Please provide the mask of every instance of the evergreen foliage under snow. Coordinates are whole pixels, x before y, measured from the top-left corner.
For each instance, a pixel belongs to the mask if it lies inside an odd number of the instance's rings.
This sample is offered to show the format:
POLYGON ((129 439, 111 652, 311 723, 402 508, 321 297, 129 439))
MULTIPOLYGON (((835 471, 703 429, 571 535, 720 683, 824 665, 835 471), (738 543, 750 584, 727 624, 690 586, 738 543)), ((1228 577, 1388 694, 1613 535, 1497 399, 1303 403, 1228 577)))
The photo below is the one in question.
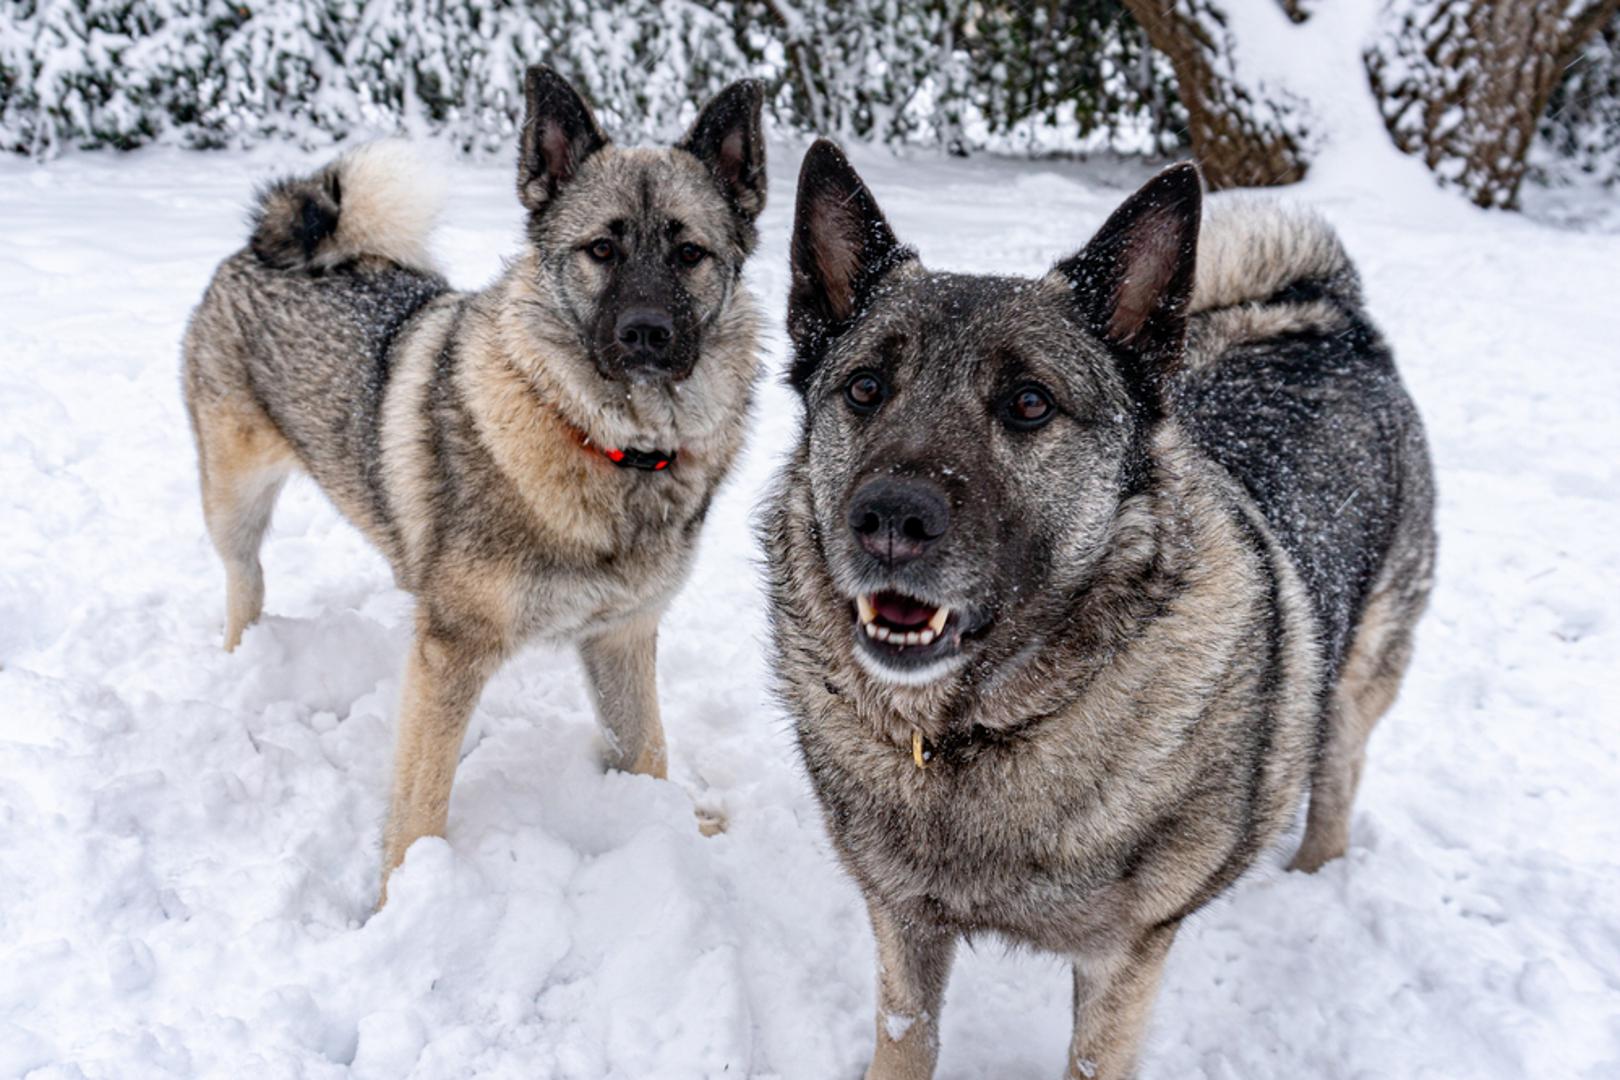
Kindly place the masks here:
POLYGON ((1572 61, 1541 122, 1532 173, 1538 180, 1555 185, 1572 183, 1588 177, 1610 187, 1620 185, 1620 15, 1616 16, 1572 61))
POLYGON ((444 132, 473 151, 507 144, 520 117, 522 68, 549 62, 588 93, 608 130, 622 139, 668 139, 690 122, 698 103, 733 79, 751 75, 767 82, 772 119, 781 127, 890 142, 937 144, 959 151, 987 145, 1057 148, 1096 144, 1159 151, 1177 144, 1181 119, 1168 68, 1116 2, 1065 0, 1006 7, 955 0, 443 0, 12 0, 0 9, 0 147, 43 158, 68 147, 133 147, 153 140, 206 148, 290 137, 309 146, 360 133, 397 130, 444 132))
MULTIPOLYGON (((1185 152, 1189 120, 1170 67, 1120 0, 6 0, 0 4, 0 149, 46 159, 67 148, 130 148, 155 141, 202 149, 287 139, 308 147, 385 132, 439 133, 475 153, 509 146, 522 112, 522 69, 533 62, 550 63, 587 92, 608 131, 624 141, 670 140, 687 126, 700 103, 735 78, 763 79, 775 128, 893 144, 933 145, 961 154, 974 149, 1185 152)), ((1620 21, 1614 21, 1568 65, 1536 136, 1530 175, 1543 182, 1620 181, 1620 21)))

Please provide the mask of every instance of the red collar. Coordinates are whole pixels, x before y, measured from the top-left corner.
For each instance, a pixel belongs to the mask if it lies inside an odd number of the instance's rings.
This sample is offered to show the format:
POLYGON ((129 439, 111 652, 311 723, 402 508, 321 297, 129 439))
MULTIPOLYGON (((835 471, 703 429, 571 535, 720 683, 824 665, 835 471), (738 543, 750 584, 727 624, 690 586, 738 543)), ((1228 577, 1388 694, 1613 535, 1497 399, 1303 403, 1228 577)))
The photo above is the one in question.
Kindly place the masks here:
POLYGON ((630 448, 607 448, 594 443, 586 433, 559 415, 558 419, 571 431, 576 442, 584 449, 601 454, 618 467, 639 469, 645 471, 663 471, 674 465, 678 455, 678 450, 665 451, 630 448))
MULTIPOLYGON (((551 412, 582 448, 603 455, 618 468, 632 468, 644 471, 665 471, 676 463, 678 450, 672 449, 668 451, 631 448, 610 448, 594 443, 589 435, 570 421, 556 406, 551 405, 551 412)), ((546 396, 536 389, 536 394, 544 404, 547 400, 546 396)))
POLYGON ((632 448, 619 449, 613 448, 600 448, 602 453, 615 465, 622 468, 632 468, 648 471, 661 471, 675 464, 678 451, 645 450, 632 448))

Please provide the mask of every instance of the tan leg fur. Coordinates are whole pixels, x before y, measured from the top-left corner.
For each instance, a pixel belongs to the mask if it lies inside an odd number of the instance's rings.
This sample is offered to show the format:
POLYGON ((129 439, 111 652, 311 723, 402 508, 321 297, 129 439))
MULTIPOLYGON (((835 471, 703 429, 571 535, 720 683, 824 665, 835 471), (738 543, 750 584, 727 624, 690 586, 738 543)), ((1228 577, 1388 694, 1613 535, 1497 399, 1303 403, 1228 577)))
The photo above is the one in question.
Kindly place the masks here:
POLYGON ((1413 650, 1409 621, 1400 618, 1391 592, 1383 591, 1372 596, 1348 654, 1334 694, 1327 737, 1312 779, 1305 837, 1288 869, 1311 872, 1346 853, 1353 805, 1365 759, 1366 743, 1376 723, 1393 703, 1413 650))
POLYGON ((667 755, 656 690, 656 649, 659 612, 654 611, 579 645, 597 715, 609 739, 608 767, 662 779, 667 777, 667 755))
POLYGON ((1161 978, 1163 966, 1177 928, 1168 925, 1147 933, 1124 955, 1104 967, 1075 964, 1074 1024, 1066 1080, 1124 1080, 1135 1075, 1137 1056, 1161 978))
POLYGON ((876 1046, 865 1080, 929 1080, 933 1075, 939 1047, 938 1017, 956 946, 956 936, 942 932, 921 920, 906 920, 869 901, 878 955, 876 1046))
POLYGON ((417 635, 407 663, 395 762, 393 793, 383 859, 383 885, 378 907, 386 902, 388 877, 404 858, 411 843, 424 836, 443 836, 447 819, 449 799, 463 735, 479 695, 501 659, 498 649, 433 633, 426 618, 419 615, 417 635))
POLYGON ((293 450, 258 407, 235 403, 199 404, 195 412, 203 508, 208 531, 226 569, 227 612, 224 644, 227 651, 236 649, 246 628, 259 618, 263 606, 264 586, 259 550, 281 488, 295 461, 293 450))

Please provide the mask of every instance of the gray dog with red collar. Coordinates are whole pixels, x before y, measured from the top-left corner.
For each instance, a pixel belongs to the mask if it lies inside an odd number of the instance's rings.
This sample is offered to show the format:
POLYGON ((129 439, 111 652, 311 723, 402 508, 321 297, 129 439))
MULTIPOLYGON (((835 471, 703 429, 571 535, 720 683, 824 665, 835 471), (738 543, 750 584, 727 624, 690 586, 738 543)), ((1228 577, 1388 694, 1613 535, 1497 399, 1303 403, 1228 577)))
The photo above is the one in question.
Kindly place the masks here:
POLYGON ((1169 168, 1123 204, 1086 246, 1037 280, 929 272, 894 235, 872 195, 834 145, 816 144, 800 172, 788 322, 804 424, 765 521, 778 675, 834 845, 867 899, 878 949, 876 1045, 869 1080, 928 1080, 935 1066, 940 1008, 956 942, 988 934, 1072 959, 1075 994, 1069 1077, 1114 1080, 1131 1075, 1161 969, 1179 924, 1241 876, 1287 827, 1309 786, 1309 823, 1294 866, 1309 871, 1343 852, 1367 734, 1395 696, 1431 584, 1433 486, 1420 420, 1362 303, 1356 275, 1332 231, 1314 215, 1261 199, 1203 198, 1194 166, 1169 168))
POLYGON ((399 583, 418 597, 416 637, 406 667, 391 812, 382 859, 383 883, 416 838, 443 833, 461 736, 486 680, 517 646, 533 638, 578 643, 615 767, 664 776, 665 747, 654 688, 658 619, 687 576, 705 514, 744 439, 758 363, 756 308, 740 277, 766 193, 760 86, 743 81, 719 94, 674 148, 620 149, 609 143, 583 99, 551 69, 528 71, 516 193, 527 212, 526 242, 496 282, 480 292, 452 292, 425 250, 438 201, 436 185, 399 143, 364 145, 311 176, 278 182, 259 193, 250 245, 223 262, 192 318, 184 343, 184 391, 197 442, 204 515, 226 569, 226 648, 260 615, 265 589, 257 550, 288 471, 302 468, 391 562, 399 583))

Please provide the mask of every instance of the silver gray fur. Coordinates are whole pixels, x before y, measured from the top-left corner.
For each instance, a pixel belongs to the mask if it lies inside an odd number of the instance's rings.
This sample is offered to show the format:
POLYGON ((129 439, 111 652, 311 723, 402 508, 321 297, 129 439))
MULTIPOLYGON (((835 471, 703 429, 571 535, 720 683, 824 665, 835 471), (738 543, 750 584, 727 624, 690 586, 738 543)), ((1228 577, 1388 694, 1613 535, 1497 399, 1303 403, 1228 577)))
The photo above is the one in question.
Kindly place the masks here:
POLYGON ((800 178, 789 319, 795 350, 792 380, 805 397, 801 438, 778 481, 764 521, 776 670, 836 851, 868 900, 880 957, 872 1080, 923 1080, 933 1074, 940 1008, 956 942, 985 933, 1073 960, 1076 1014, 1067 1075, 1106 1080, 1132 1076, 1163 960, 1179 924, 1241 876, 1291 823, 1305 791, 1314 786, 1306 838, 1294 866, 1308 870, 1343 852, 1366 736, 1397 690, 1430 586, 1434 554, 1432 479, 1420 421, 1361 302, 1355 273, 1329 229, 1317 219, 1261 203, 1213 199, 1201 245, 1199 177, 1189 165, 1167 170, 1124 205, 1086 248, 1038 280, 930 273, 894 236, 871 194, 834 146, 821 142, 808 153, 800 178), (896 650, 864 635, 856 595, 898 592, 953 613, 938 642, 896 650), (1019 429, 1029 387, 1045 390, 1056 408, 1030 430, 1019 429), (862 508, 875 483, 911 501, 891 518, 862 508))
POLYGON ((406 670, 392 809, 383 862, 384 880, 418 836, 442 834, 460 737, 486 678, 523 642, 537 638, 579 645, 614 765, 662 777, 666 758, 653 678, 658 618, 688 574, 702 521, 744 438, 757 370, 757 313, 741 278, 765 192, 760 86, 739 82, 711 102, 676 148, 620 149, 606 140, 585 102, 550 69, 530 69, 516 189, 529 214, 525 245, 496 282, 479 292, 453 292, 425 255, 432 212, 400 155, 386 143, 360 148, 312 176, 281 181, 260 193, 250 245, 223 262, 191 320, 184 346, 184 389, 197 440, 206 519, 227 570, 227 648, 261 612, 264 588, 257 550, 286 473, 301 467, 381 551, 418 602, 417 633, 406 670), (672 459, 660 471, 616 467, 608 451, 672 459))

